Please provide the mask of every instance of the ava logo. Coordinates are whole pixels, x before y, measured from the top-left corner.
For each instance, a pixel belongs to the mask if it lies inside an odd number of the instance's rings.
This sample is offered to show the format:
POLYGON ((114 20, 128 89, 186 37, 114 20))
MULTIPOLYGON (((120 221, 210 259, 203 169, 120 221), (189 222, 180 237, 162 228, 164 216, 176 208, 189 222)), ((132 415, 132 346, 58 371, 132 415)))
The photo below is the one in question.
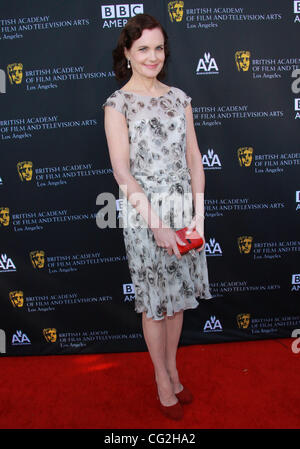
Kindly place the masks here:
POLYGON ((41 269, 44 268, 45 264, 45 252, 42 250, 36 250, 30 252, 30 258, 33 268, 37 269, 41 269))
POLYGON ((205 248, 205 252, 207 256, 222 256, 222 251, 219 243, 217 242, 216 242, 215 238, 210 238, 208 242, 206 240, 205 248))
POLYGON ((250 323, 250 314, 248 313, 240 313, 242 314, 238 314, 236 318, 237 320, 237 324, 240 329, 246 329, 249 327, 250 323))
POLYGON ((184 3, 183 1, 170 1, 168 4, 168 11, 171 22, 181 22, 183 17, 183 13, 184 3))
POLYGON ((31 181, 32 179, 33 167, 33 163, 30 161, 23 161, 17 163, 17 169, 19 176, 19 177, 22 182, 25 181, 31 181))
POLYGON ((251 166, 252 161, 253 157, 253 148, 251 147, 240 147, 242 148, 238 148, 237 152, 238 156, 239 164, 241 167, 247 167, 251 166))
POLYGON ((12 63, 7 66, 7 70, 8 78, 10 82, 11 85, 18 85, 22 83, 23 75, 23 64, 21 63, 12 63))
POLYGON ((135 297, 135 293, 134 286, 131 282, 130 284, 123 284, 123 294, 125 295, 124 298, 124 302, 131 302, 133 301, 135 297))
POLYGON ((211 57, 210 53, 204 53, 204 58, 200 58, 198 64, 196 71, 197 76, 198 75, 204 75, 219 74, 219 70, 216 62, 214 58, 211 57))
POLYGON ((300 98, 295 98, 294 100, 294 104, 295 112, 296 112, 295 119, 300 119, 300 98))
POLYGON ((248 51, 236 51, 235 54, 235 60, 237 68, 239 72, 245 72, 249 70, 250 64, 250 52, 248 51))
POLYGON ((43 335, 45 339, 48 343, 55 343, 57 340, 57 332, 55 328, 46 328, 44 329, 43 330, 43 335))
POLYGON ((18 290, 9 292, 9 298, 14 308, 22 308, 24 304, 24 296, 23 291, 16 291, 18 290))
POLYGON ((238 247, 241 254, 249 254, 251 250, 253 239, 253 237, 251 236, 241 236, 237 238, 238 243, 238 247))
POLYGON ((0 273, 8 272, 12 272, 17 271, 15 266, 11 258, 10 258, 5 254, 1 254, 0 261, 0 273))
POLYGON ((294 0, 293 5, 294 3, 294 12, 296 15, 294 21, 294 23, 300 23, 300 1, 298 0, 294 0))
POLYGON ((207 154, 203 154, 202 156, 202 160, 204 168, 205 169, 221 169, 221 163, 219 157, 217 153, 216 152, 215 154, 213 149, 208 149, 207 154))
POLYGON ((12 339, 12 345, 30 345, 31 343, 31 342, 27 335, 20 330, 17 330, 15 334, 13 334, 12 339))
POLYGON ((300 191, 296 191, 296 211, 299 210, 300 210, 300 191))
POLYGON ((292 277, 292 284, 291 291, 295 291, 299 292, 300 290, 300 274, 293 274, 292 277))
POLYGON ((9 208, 7 207, 0 207, 0 227, 4 227, 9 226, 10 221, 9 208))
POLYGON ((211 316, 209 320, 207 320, 204 326, 204 332, 219 332, 223 330, 220 322, 215 316, 211 316))

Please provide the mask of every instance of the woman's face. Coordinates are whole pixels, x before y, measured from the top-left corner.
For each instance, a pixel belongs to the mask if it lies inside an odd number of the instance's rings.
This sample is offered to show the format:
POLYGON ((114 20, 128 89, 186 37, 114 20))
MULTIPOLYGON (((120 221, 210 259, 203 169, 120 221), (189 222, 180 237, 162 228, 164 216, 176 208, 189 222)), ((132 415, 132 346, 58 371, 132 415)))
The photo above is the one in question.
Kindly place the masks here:
POLYGON ((124 53, 126 58, 130 60, 133 73, 139 74, 141 76, 149 78, 155 77, 159 74, 163 67, 165 59, 164 44, 164 37, 160 28, 156 28, 152 29, 145 29, 139 39, 135 40, 129 50, 125 48, 124 53))

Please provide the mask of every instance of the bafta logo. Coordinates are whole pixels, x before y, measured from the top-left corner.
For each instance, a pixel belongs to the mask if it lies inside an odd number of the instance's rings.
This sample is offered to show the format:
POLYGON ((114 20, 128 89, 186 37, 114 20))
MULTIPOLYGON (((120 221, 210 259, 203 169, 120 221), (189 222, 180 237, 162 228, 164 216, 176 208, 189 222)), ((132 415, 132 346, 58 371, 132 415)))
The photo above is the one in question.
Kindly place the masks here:
POLYGON ((183 12, 184 2, 182 1, 172 1, 168 3, 168 9, 169 15, 171 22, 181 22, 183 17, 183 12))
POLYGON ((23 292, 21 291, 13 291, 9 292, 9 298, 13 306, 13 307, 22 308, 24 303, 24 299, 23 292))
POLYGON ((251 147, 242 147, 238 149, 238 157, 239 163, 241 167, 248 167, 251 165, 253 156, 253 148, 251 147))
POLYGON ((3 226, 8 226, 10 222, 9 209, 8 207, 0 207, 0 227, 3 226))
POLYGON ((249 70, 250 64, 250 52, 248 51, 237 51, 235 54, 235 61, 239 72, 245 72, 249 70))
POLYGON ((248 313, 242 313, 237 315, 237 323, 239 328, 243 329, 247 329, 249 327, 250 321, 250 314, 248 313))
POLYGON ((41 250, 30 251, 30 257, 32 265, 35 269, 37 268, 39 269, 44 268, 45 262, 45 252, 41 250))
POLYGON ((46 328, 44 329, 43 330, 43 335, 45 339, 48 343, 55 343, 57 339, 57 332, 55 328, 46 328))
POLYGON ((238 237, 238 244, 239 250, 241 254, 249 254, 251 250, 252 245, 253 237, 249 236, 240 236, 242 237, 238 237))
POLYGON ((17 163, 17 170, 21 181, 30 181, 32 180, 33 164, 31 161, 23 161, 17 163))
POLYGON ((21 63, 12 63, 7 66, 7 72, 9 79, 9 80, 12 85, 14 84, 16 85, 21 84, 23 76, 23 64, 21 63))

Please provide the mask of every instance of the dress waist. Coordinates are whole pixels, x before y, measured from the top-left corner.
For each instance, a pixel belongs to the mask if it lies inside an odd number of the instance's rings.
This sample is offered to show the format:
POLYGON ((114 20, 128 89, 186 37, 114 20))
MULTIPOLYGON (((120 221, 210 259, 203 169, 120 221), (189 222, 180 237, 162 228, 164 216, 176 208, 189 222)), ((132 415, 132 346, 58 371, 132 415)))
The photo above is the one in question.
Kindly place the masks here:
POLYGON ((166 185, 171 183, 178 182, 185 180, 190 180, 191 178, 190 172, 192 171, 187 167, 183 167, 175 171, 164 171, 162 170, 154 172, 132 172, 132 176, 138 181, 144 182, 147 185, 151 184, 156 185, 166 185))

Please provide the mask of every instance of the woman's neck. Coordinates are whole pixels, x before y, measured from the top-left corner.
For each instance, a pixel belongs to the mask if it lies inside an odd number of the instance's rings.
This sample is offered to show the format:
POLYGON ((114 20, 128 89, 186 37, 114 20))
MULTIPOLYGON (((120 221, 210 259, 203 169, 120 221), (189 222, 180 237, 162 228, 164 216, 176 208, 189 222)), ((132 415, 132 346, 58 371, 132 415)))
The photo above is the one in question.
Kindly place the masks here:
POLYGON ((161 93, 162 90, 165 90, 165 86, 162 85, 157 79, 158 78, 144 78, 136 76, 133 75, 125 86, 123 86, 123 89, 140 93, 151 94, 157 94, 161 93))

